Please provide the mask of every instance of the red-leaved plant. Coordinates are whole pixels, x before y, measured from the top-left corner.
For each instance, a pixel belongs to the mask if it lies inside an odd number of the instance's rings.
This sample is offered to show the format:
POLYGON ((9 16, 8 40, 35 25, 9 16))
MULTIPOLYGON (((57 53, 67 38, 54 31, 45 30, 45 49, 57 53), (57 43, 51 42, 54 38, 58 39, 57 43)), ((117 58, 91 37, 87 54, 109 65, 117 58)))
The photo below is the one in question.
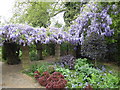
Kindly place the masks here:
POLYGON ((34 74, 35 79, 37 80, 40 76, 40 75, 39 71, 35 71, 34 74))
POLYGON ((64 78, 64 76, 59 72, 55 72, 51 74, 53 75, 48 74, 50 73, 48 72, 47 71, 42 73, 40 77, 40 73, 37 71, 33 72, 36 74, 34 76, 41 86, 46 86, 46 88, 64 88, 66 86, 67 82, 64 78))
POLYGON ((59 72, 54 72, 47 80, 48 85, 47 83, 46 88, 64 88, 66 86, 67 82, 64 78, 64 76, 59 72))
POLYGON ((46 86, 47 84, 47 79, 48 79, 50 75, 49 72, 45 71, 47 72, 43 72, 41 77, 38 78, 38 81, 41 86, 46 86))

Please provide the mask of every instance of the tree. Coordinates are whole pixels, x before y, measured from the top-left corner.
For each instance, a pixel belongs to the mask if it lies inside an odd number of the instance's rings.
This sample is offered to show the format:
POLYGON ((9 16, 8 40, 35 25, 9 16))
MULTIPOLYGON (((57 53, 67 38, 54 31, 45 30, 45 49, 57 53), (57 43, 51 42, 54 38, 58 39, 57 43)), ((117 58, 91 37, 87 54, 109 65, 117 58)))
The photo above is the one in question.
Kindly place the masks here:
POLYGON ((120 21, 120 11, 119 6, 120 8, 120 2, 103 2, 105 3, 102 2, 98 4, 101 5, 103 7, 109 7, 109 8, 108 12, 111 18, 113 19, 112 23, 113 24, 109 27, 114 28, 114 35, 111 37, 107 37, 105 38, 107 42, 107 47, 108 51, 106 57, 106 59, 110 61, 111 60, 112 61, 116 61, 120 62, 119 59, 120 61, 119 57, 120 59, 119 52, 120 48, 119 47, 119 39, 120 29, 119 25, 120 21))
POLYGON ((66 26, 70 26, 72 23, 72 21, 76 19, 79 14, 80 10, 80 8, 83 4, 80 2, 64 2, 66 3, 62 3, 64 4, 64 8, 66 8, 66 10, 64 14, 64 18, 66 25, 66 26))
MULTIPOLYGON (((81 41, 80 45, 82 45, 87 37, 90 37, 93 32, 106 37, 111 37, 113 34, 114 30, 112 29, 110 29, 110 25, 112 24, 112 20, 109 15, 108 13, 109 7, 105 7, 101 10, 98 4, 92 3, 88 3, 86 7, 81 8, 80 16, 75 20, 75 24, 73 25, 71 25, 70 34, 74 36, 75 37, 80 37, 80 43, 81 41)), ((80 49, 79 53, 81 51, 80 49)))
MULTIPOLYGON (((17 16, 17 17, 19 16, 19 18, 18 18, 18 22, 21 23, 28 23, 28 24, 33 26, 34 27, 47 27, 50 23, 50 17, 49 12, 51 8, 51 4, 53 3, 49 2, 25 2, 19 3, 21 2, 16 2, 17 7, 16 5, 16 7, 19 11, 19 8, 25 6, 26 4, 26 8, 23 10, 23 14, 21 16, 20 14, 20 17, 17 13, 17 15, 16 14, 16 11, 14 15, 15 17, 17 16)), ((37 43, 36 44, 37 54, 38 60, 39 60, 43 59, 42 54, 42 47, 43 47, 41 43, 39 42, 37 43)))

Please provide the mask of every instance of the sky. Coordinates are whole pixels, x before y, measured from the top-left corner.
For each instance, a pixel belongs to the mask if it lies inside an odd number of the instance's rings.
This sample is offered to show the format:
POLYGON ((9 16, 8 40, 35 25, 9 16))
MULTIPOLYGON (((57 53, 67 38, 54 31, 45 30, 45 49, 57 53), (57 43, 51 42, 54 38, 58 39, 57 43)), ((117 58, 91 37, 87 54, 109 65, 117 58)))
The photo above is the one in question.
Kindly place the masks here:
POLYGON ((1 22, 4 22, 5 19, 7 21, 12 15, 12 8, 14 4, 14 1, 16 0, 0 0, 0 10, 1 22))
MULTIPOLYGON (((2 23, 6 23, 4 22, 10 19, 10 16, 11 18, 13 14, 12 13, 12 9, 14 5, 15 0, 0 0, 0 13, 1 19, 0 20, 2 23)), ((65 25, 63 17, 64 12, 61 13, 52 18, 51 17, 51 22, 52 20, 51 26, 54 26, 55 22, 59 22, 61 24, 65 25)))

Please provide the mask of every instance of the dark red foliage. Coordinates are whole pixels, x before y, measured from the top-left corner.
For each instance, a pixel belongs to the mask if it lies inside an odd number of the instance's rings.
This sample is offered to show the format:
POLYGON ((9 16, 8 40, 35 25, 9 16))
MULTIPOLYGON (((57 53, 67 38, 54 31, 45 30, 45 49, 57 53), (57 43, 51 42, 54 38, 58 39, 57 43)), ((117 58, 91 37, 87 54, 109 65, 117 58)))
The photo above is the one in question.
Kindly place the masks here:
POLYGON ((66 85, 67 84, 67 81, 64 79, 64 76, 60 72, 54 72, 52 75, 49 74, 49 72, 46 71, 46 72, 43 72, 41 78, 40 75, 36 71, 37 75, 35 75, 35 77, 39 77, 39 78, 37 79, 38 80, 39 84, 43 86, 46 86, 47 89, 51 89, 51 88, 54 88, 55 89, 55 88, 64 88, 66 85), (38 75, 38 76, 37 76, 38 75))
POLYGON ((46 79, 47 81, 47 77, 43 76, 39 78, 38 81, 41 86, 46 86, 47 84, 46 79))
POLYGON ((55 72, 47 79, 47 83, 48 83, 46 87, 47 88, 64 88, 66 86, 67 82, 64 78, 63 74, 62 76, 60 72, 55 72))
POLYGON ((44 76, 48 78, 50 76, 49 72, 45 71, 47 72, 43 72, 43 76, 44 76))
POLYGON ((40 73, 37 71, 34 72, 34 78, 35 76, 36 80, 40 77, 40 73))
POLYGON ((49 72, 43 72, 41 77, 39 77, 38 81, 40 85, 45 86, 47 85, 47 80, 50 76, 49 72))
POLYGON ((36 79, 40 77, 40 75, 34 75, 34 76, 36 79))
POLYGON ((40 74, 39 71, 35 71, 34 73, 40 74))
POLYGON ((93 89, 90 85, 89 83, 84 89, 85 90, 93 90, 93 89))

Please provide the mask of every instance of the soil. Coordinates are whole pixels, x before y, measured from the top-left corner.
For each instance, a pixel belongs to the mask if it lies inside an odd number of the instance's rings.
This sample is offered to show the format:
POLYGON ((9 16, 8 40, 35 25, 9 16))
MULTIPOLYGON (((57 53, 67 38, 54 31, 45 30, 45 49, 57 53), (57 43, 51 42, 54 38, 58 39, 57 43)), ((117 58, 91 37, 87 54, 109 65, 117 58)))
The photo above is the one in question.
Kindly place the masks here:
MULTIPOLYGON (((39 83, 35 81, 34 78, 30 77, 25 74, 24 74, 20 71, 24 70, 22 69, 22 65, 21 64, 15 65, 9 65, 3 62, 0 62, 0 67, 2 67, 2 70, 0 70, 0 77, 3 77, 1 78, 0 79, 1 83, 0 81, 0 87, 3 88, 44 88, 42 87, 38 84, 39 83)), ((34 61, 30 64, 38 63, 39 61, 39 63, 42 62, 53 62, 54 60, 54 58, 53 57, 50 57, 46 58, 44 59, 46 60, 34 61)))

